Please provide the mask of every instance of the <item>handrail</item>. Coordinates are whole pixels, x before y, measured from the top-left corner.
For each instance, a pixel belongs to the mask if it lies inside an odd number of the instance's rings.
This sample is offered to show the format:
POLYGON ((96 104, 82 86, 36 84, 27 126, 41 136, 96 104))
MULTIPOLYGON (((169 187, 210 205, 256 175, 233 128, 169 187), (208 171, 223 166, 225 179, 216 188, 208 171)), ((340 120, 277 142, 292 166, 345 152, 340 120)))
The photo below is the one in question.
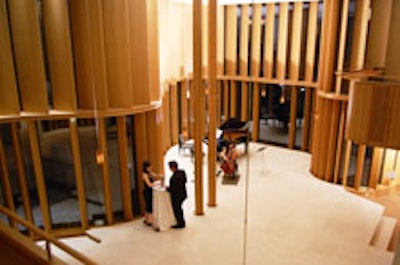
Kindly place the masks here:
MULTIPOLYGON (((93 265, 98 264, 83 254, 75 250, 64 243, 59 241, 53 236, 36 227, 30 222, 22 218, 10 210, 0 204, 0 212, 4 213, 8 217, 19 223, 25 227, 30 231, 37 235, 46 241, 46 246, 50 242, 62 250, 81 262, 85 264, 93 265)), ((48 250, 49 252, 49 247, 48 250)))

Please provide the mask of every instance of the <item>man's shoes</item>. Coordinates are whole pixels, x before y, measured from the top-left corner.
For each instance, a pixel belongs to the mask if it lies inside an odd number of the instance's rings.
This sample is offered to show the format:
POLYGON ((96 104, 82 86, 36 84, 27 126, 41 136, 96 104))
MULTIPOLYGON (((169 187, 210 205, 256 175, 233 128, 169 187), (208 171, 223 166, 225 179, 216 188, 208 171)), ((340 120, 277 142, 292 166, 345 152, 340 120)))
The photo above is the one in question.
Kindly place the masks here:
POLYGON ((177 229, 181 229, 185 228, 185 225, 180 225, 179 224, 171 226, 171 228, 177 229))

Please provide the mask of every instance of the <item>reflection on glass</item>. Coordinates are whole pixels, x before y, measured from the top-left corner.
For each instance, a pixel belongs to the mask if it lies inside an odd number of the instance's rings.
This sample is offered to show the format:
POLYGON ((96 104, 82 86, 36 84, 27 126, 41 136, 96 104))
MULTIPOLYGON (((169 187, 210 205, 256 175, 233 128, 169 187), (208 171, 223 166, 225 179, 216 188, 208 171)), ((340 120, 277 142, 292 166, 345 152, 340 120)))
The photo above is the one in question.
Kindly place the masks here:
POLYGON ((43 121, 39 138, 42 162, 51 219, 53 228, 62 227, 80 226, 80 216, 78 199, 77 198, 74 165, 74 160, 72 152, 70 130, 67 121, 43 121))
POLYGON ((82 171, 83 175, 87 207, 89 223, 92 224, 101 225, 105 223, 105 205, 103 184, 101 167, 97 164, 96 157, 96 153, 98 149, 98 131, 96 127, 94 119, 82 119, 78 121, 78 132, 82 165, 82 171))

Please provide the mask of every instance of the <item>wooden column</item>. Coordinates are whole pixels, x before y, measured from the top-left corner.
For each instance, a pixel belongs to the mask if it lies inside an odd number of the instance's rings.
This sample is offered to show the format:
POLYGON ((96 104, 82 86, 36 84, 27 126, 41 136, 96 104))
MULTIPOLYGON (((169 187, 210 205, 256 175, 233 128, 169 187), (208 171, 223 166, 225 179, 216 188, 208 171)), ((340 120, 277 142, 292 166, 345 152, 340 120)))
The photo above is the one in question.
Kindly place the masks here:
MULTIPOLYGON (((34 223, 31 206, 27 181, 26 180, 26 174, 25 169, 21 147, 19 136, 18 125, 15 121, 11 125, 11 129, 13 146, 15 155, 15 161, 18 174, 18 179, 24 207, 25 217, 30 222, 34 223)), ((33 236, 33 234, 30 235, 33 236)))
POLYGON ((165 83, 165 90, 163 91, 162 100, 162 109, 160 110, 162 113, 162 119, 161 119, 163 124, 162 128, 163 132, 163 140, 162 151, 165 152, 171 145, 172 138, 171 136, 171 132, 170 111, 170 94, 169 85, 165 83))
MULTIPOLYGON (((300 63, 301 55, 301 40, 302 36, 303 14, 303 2, 295 2, 294 5, 292 23, 292 31, 290 51, 289 79, 294 80, 299 80, 300 63)), ((297 125, 296 127, 297 115, 297 106, 298 88, 294 86, 291 88, 290 111, 290 123, 289 132, 288 147, 293 149, 295 144, 296 133, 297 125)))
POLYGON ((127 221, 133 218, 132 204, 131 193, 131 187, 132 187, 130 179, 129 170, 129 166, 130 162, 128 158, 128 143, 126 125, 126 116, 118 116, 117 119, 118 148, 119 152, 119 156, 121 183, 121 190, 123 202, 124 220, 127 221))
POLYGON ((51 221, 48 202, 47 198, 47 194, 42 165, 41 157, 36 125, 35 121, 30 120, 28 123, 28 127, 30 146, 32 154, 32 159, 35 173, 37 193, 38 193, 39 200, 42 216, 44 228, 47 232, 51 232, 51 221))
POLYGON ((202 0, 194 0, 193 3, 193 89, 196 100, 194 100, 195 108, 195 132, 194 136, 195 150, 195 215, 204 215, 203 204, 203 172, 202 168, 203 164, 202 141, 204 135, 202 130, 203 126, 202 126, 205 109, 204 100, 205 100, 205 96, 202 79, 202 48, 201 44, 202 34, 201 24, 202 18, 202 0))
POLYGON ((355 190, 359 190, 361 184, 363 173, 364 164, 365 160, 366 146, 364 145, 359 145, 358 148, 357 160, 356 167, 356 171, 354 181, 354 186, 355 190))
POLYGON ((82 164, 78 130, 76 118, 71 118, 69 122, 70 131, 71 137, 71 144, 73 157, 74 161, 74 165, 76 185, 78 195, 78 199, 81 219, 81 225, 83 229, 87 229, 89 226, 86 201, 85 193, 83 176, 82 169, 82 164))
POLYGON ((10 29, 8 23, 8 17, 6 7, 6 0, 0 0, 0 50, 2 55, 0 57, 0 115, 11 114, 15 114, 19 113, 20 109, 19 103, 17 86, 15 72, 15 67, 13 58, 11 42, 10 37, 10 29))
POLYGON ((68 0, 43 0, 43 11, 46 42, 46 47, 50 76, 54 109, 59 110, 76 110, 77 108, 74 71, 72 53, 71 34, 69 20, 68 0))
POLYGON ((114 220, 112 205, 112 201, 111 186, 109 173, 108 152, 106 135, 106 131, 105 122, 104 118, 98 118, 98 146, 98 155, 103 156, 103 161, 100 165, 102 169, 103 190, 104 194, 104 200, 106 215, 106 221, 108 225, 113 224, 114 220))
MULTIPOLYGON (((237 47, 237 5, 229 5, 225 7, 227 11, 226 32, 226 45, 225 50, 226 70, 226 74, 231 75, 236 75, 237 47)), ((229 99, 230 105, 230 117, 236 117, 237 108, 236 103, 237 99, 236 86, 236 81, 230 81, 230 89, 229 87, 230 95, 229 99)))
POLYGON ((208 66, 209 102, 209 115, 208 138, 209 139, 208 146, 208 195, 208 205, 213 207, 217 205, 216 196, 216 167, 217 153, 216 155, 217 147, 216 139, 217 119, 217 63, 216 59, 217 55, 217 24, 216 26, 217 18, 217 0, 210 0, 208 6, 208 66))
POLYGON ((12 43, 18 79, 18 88, 23 111, 34 112, 47 112, 48 108, 48 103, 45 68, 43 57, 43 50, 39 20, 37 9, 37 4, 35 0, 27 0, 25 1, 8 1, 9 18, 11 29, 12 43))
MULTIPOLYGON (((308 18, 307 41, 306 55, 305 76, 305 81, 314 81, 315 55, 318 25, 318 2, 311 2, 309 7, 308 18)), ((311 88, 306 88, 306 91, 304 107, 304 121, 303 130, 302 145, 301 149, 304 151, 309 148, 309 138, 311 123, 311 115, 312 107, 311 109, 312 100, 312 96, 313 92, 311 88)))
POLYGON ((330 140, 328 144, 328 150, 327 154, 326 167, 324 176, 326 181, 332 182, 334 180, 333 175, 334 177, 334 167, 336 156, 335 156, 337 144, 338 134, 338 130, 340 111, 340 102, 338 101, 334 101, 331 110, 331 121, 329 127, 329 138, 330 140))
MULTIPOLYGON (((223 75, 224 73, 224 56, 225 36, 224 37, 225 30, 225 14, 224 10, 225 10, 223 5, 219 5, 218 7, 217 5, 217 75, 223 75)), ((220 125, 221 123, 221 116, 223 115, 222 110, 222 104, 224 104, 222 96, 223 84, 220 80, 218 83, 217 91, 218 89, 217 106, 217 124, 220 125)))
POLYGON ((175 81, 171 83, 170 88, 170 112, 171 132, 171 140, 172 145, 174 145, 178 144, 179 124, 178 125, 179 120, 178 105, 178 93, 177 84, 175 81))
POLYGON ((268 78, 272 78, 273 67, 274 59, 274 40, 275 18, 275 5, 276 4, 272 3, 266 5, 267 11, 265 24, 264 53, 264 77, 268 78))
POLYGON ((383 157, 384 149, 380 147, 375 147, 373 150, 372 162, 370 171, 369 182, 369 187, 375 189, 377 188, 378 181, 380 176, 383 159, 383 157))
POLYGON ((144 185, 143 180, 143 171, 142 167, 144 161, 149 159, 147 150, 148 136, 148 132, 146 120, 146 113, 140 113, 133 116, 134 132, 135 137, 133 145, 135 149, 135 157, 136 161, 135 161, 137 173, 137 188, 136 192, 138 196, 140 208, 140 212, 144 214, 145 204, 143 196, 144 185))
POLYGON ((181 99, 180 97, 181 115, 181 130, 184 129, 185 129, 189 132, 188 113, 188 108, 187 89, 187 80, 186 82, 185 80, 180 83, 181 99))
POLYGON ((347 106, 348 105, 343 102, 341 104, 340 115, 339 128, 337 144, 336 150, 336 154, 334 172, 334 183, 338 183, 338 181, 340 173, 340 167, 342 163, 343 143, 344 138, 344 134, 346 119, 346 110, 347 106))
MULTIPOLYGON (((239 63, 240 63, 239 67, 239 71, 241 76, 248 76, 248 54, 249 32, 249 4, 244 4, 241 8, 240 36, 240 42, 239 63)), ((248 121, 248 95, 249 97, 248 82, 241 82, 241 103, 240 116, 241 121, 248 121)))
MULTIPOLYGON (((4 147, 2 133, 0 129, 0 177, 1 183, 0 181, 4 194, 4 198, 7 206, 11 211, 15 212, 15 208, 12 190, 11 187, 10 180, 7 163, 5 150, 4 147)), ((10 218, 9 220, 11 225, 15 228, 17 227, 15 221, 10 218)))
POLYGON ((350 161, 351 155, 352 146, 352 142, 351 140, 347 140, 346 142, 345 151, 344 163, 342 175, 342 183, 344 187, 347 187, 348 174, 350 161))
MULTIPOLYGON (((261 48, 261 30, 262 8, 262 4, 254 4, 253 7, 252 32, 251 31, 252 36, 251 59, 251 76, 255 77, 259 77, 260 72, 261 48)), ((259 111, 260 91, 258 83, 254 83, 253 92, 252 116, 253 128, 252 137, 253 141, 257 141, 259 133, 259 111)))

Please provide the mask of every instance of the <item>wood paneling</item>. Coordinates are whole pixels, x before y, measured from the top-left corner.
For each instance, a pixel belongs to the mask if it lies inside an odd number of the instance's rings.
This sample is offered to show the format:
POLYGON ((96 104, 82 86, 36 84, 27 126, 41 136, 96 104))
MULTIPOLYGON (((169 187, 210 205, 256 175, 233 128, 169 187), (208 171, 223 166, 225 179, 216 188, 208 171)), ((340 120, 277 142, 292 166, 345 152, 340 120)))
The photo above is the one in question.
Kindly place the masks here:
POLYGON ((20 109, 18 97, 16 79, 11 44, 6 4, 6 0, 0 0, 0 49, 2 56, 0 56, 0 115, 13 114, 18 113, 20 109))
MULTIPOLYGON (((246 4, 241 7, 240 33, 240 37, 239 66, 239 72, 241 76, 248 76, 248 59, 249 37, 249 6, 250 5, 246 4)), ((248 95, 249 91, 247 82, 241 82, 241 102, 240 115, 242 121, 248 121, 248 95)))
POLYGON ((330 181, 328 182, 333 182, 334 178, 334 167, 336 156, 335 156, 337 144, 338 134, 339 123, 340 109, 340 102, 336 101, 332 103, 331 114, 331 119, 329 127, 329 139, 328 144, 326 164, 325 175, 325 180, 330 181))
POLYGON ((347 104, 343 103, 341 105, 339 127, 338 137, 336 150, 336 154, 334 172, 334 183, 338 183, 340 173, 340 169, 342 164, 342 157, 343 149, 344 141, 343 143, 344 138, 344 134, 346 118, 347 110, 346 112, 347 106, 347 104))
POLYGON ((147 159, 152 163, 154 171, 157 173, 161 173, 163 168, 163 150, 162 139, 160 136, 162 132, 162 127, 161 114, 159 110, 155 110, 146 113, 147 139, 147 154, 148 155, 147 159))
POLYGON ((348 179, 348 175, 350 162, 352 145, 352 141, 350 140, 346 140, 345 153, 343 169, 342 176, 342 183, 345 188, 347 185, 348 179))
POLYGON ((47 112, 48 108, 48 103, 45 70, 43 56, 43 51, 37 6, 36 0, 27 0, 25 1, 8 1, 9 15, 12 37, 13 48, 20 95, 22 107, 23 111, 36 112, 47 112))
POLYGON ((91 1, 85 0, 83 1, 70 1, 70 11, 74 56, 78 102, 78 107, 85 109, 99 109, 104 110, 108 108, 107 91, 107 75, 105 57, 104 37, 103 30, 103 12, 102 7, 99 1, 91 1))
POLYGON ((391 13, 390 28, 386 58, 385 72, 389 75, 400 76, 400 60, 398 60, 399 56, 400 38, 400 34, 397 33, 400 31, 400 1, 392 0, 393 2, 391 13))
POLYGON ((267 11, 265 23, 265 27, 264 52, 264 77, 269 78, 273 77, 272 76, 273 71, 274 55, 274 41, 275 19, 275 4, 271 3, 273 4, 267 4, 266 9, 267 7, 267 11))
POLYGON ((121 182, 121 191, 123 204, 124 220, 127 221, 132 219, 133 215, 132 207, 131 190, 132 185, 131 184, 129 172, 129 166, 130 162, 128 158, 129 157, 128 152, 128 144, 126 122, 126 116, 122 116, 117 118, 117 129, 118 139, 119 161, 120 165, 119 166, 120 170, 121 182))
POLYGON ((135 27, 129 23, 129 14, 128 1, 123 0, 121 1, 102 1, 104 28, 104 46, 107 65, 108 99, 109 106, 112 108, 122 108, 132 106, 133 101, 132 86, 131 52, 130 27, 135 27))
POLYGON ((85 192, 83 176, 81 155, 77 122, 75 118, 71 118, 69 122, 70 132, 71 136, 71 145, 74 162, 75 178, 76 186, 78 197, 79 207, 81 219, 81 225, 83 229, 87 229, 89 226, 87 209, 85 192))
POLYGON ((400 121, 400 108, 398 102, 400 102, 400 84, 380 82, 356 82, 353 88, 350 92, 349 111, 347 126, 346 137, 360 143, 370 145, 387 147, 400 149, 400 121))
MULTIPOLYGON (((229 75, 236 75, 237 47, 237 5, 230 5, 226 7, 226 30, 225 35, 226 33, 225 50, 225 61, 226 73, 229 75)), ((229 90, 230 94, 229 100, 230 104, 230 108, 229 115, 231 117, 236 117, 237 106, 236 105, 237 96, 236 89, 236 83, 233 81, 231 81, 229 90)))
POLYGON ((258 141, 259 133, 259 109, 260 93, 260 89, 258 84, 256 82, 253 86, 253 93, 252 112, 252 122, 253 120, 252 129, 252 140, 254 141, 258 141))
POLYGON ((43 0, 43 9, 46 43, 46 49, 49 67, 51 85, 51 89, 53 101, 53 108, 59 110, 76 110, 77 106, 76 99, 74 70, 73 66, 71 38, 69 18, 68 1, 66 0, 43 0))
POLYGON ((108 153, 106 133, 106 127, 104 118, 98 118, 98 146, 97 155, 103 156, 103 161, 100 165, 102 170, 103 190, 104 196, 104 203, 106 215, 106 221, 108 225, 113 224, 114 220, 112 205, 112 201, 111 184, 110 179, 108 153))
MULTIPOLYGON (((159 53, 158 30, 158 14, 157 1, 145 1, 147 5, 147 31, 148 43, 147 41, 148 49, 148 58, 149 66, 148 73, 146 77, 149 79, 150 97, 151 101, 157 101, 161 100, 161 87, 159 75, 159 53)), ((135 42, 141 42, 143 39, 136 39, 135 42)), ((137 26, 140 27, 143 25, 143 21, 137 26)), ((132 70, 136 71, 139 69, 135 68, 132 70)), ((128 1, 131 2, 139 2, 137 1, 128 1)))
POLYGON ((36 185, 41 211, 43 222, 44 227, 47 232, 51 231, 51 222, 48 202, 47 197, 47 192, 44 177, 41 158, 39 142, 37 133, 37 129, 35 121, 28 121, 28 127, 30 146, 35 174, 36 181, 36 185))
POLYGON ((137 191, 139 202, 140 207, 140 211, 143 215, 145 207, 145 204, 143 196, 144 185, 143 180, 143 170, 142 166, 144 161, 149 159, 147 149, 147 144, 149 140, 148 137, 148 133, 146 120, 146 116, 145 112, 140 114, 136 114, 133 118, 134 130, 134 134, 135 138, 134 141, 135 153, 137 176, 137 184, 138 186, 137 191))

